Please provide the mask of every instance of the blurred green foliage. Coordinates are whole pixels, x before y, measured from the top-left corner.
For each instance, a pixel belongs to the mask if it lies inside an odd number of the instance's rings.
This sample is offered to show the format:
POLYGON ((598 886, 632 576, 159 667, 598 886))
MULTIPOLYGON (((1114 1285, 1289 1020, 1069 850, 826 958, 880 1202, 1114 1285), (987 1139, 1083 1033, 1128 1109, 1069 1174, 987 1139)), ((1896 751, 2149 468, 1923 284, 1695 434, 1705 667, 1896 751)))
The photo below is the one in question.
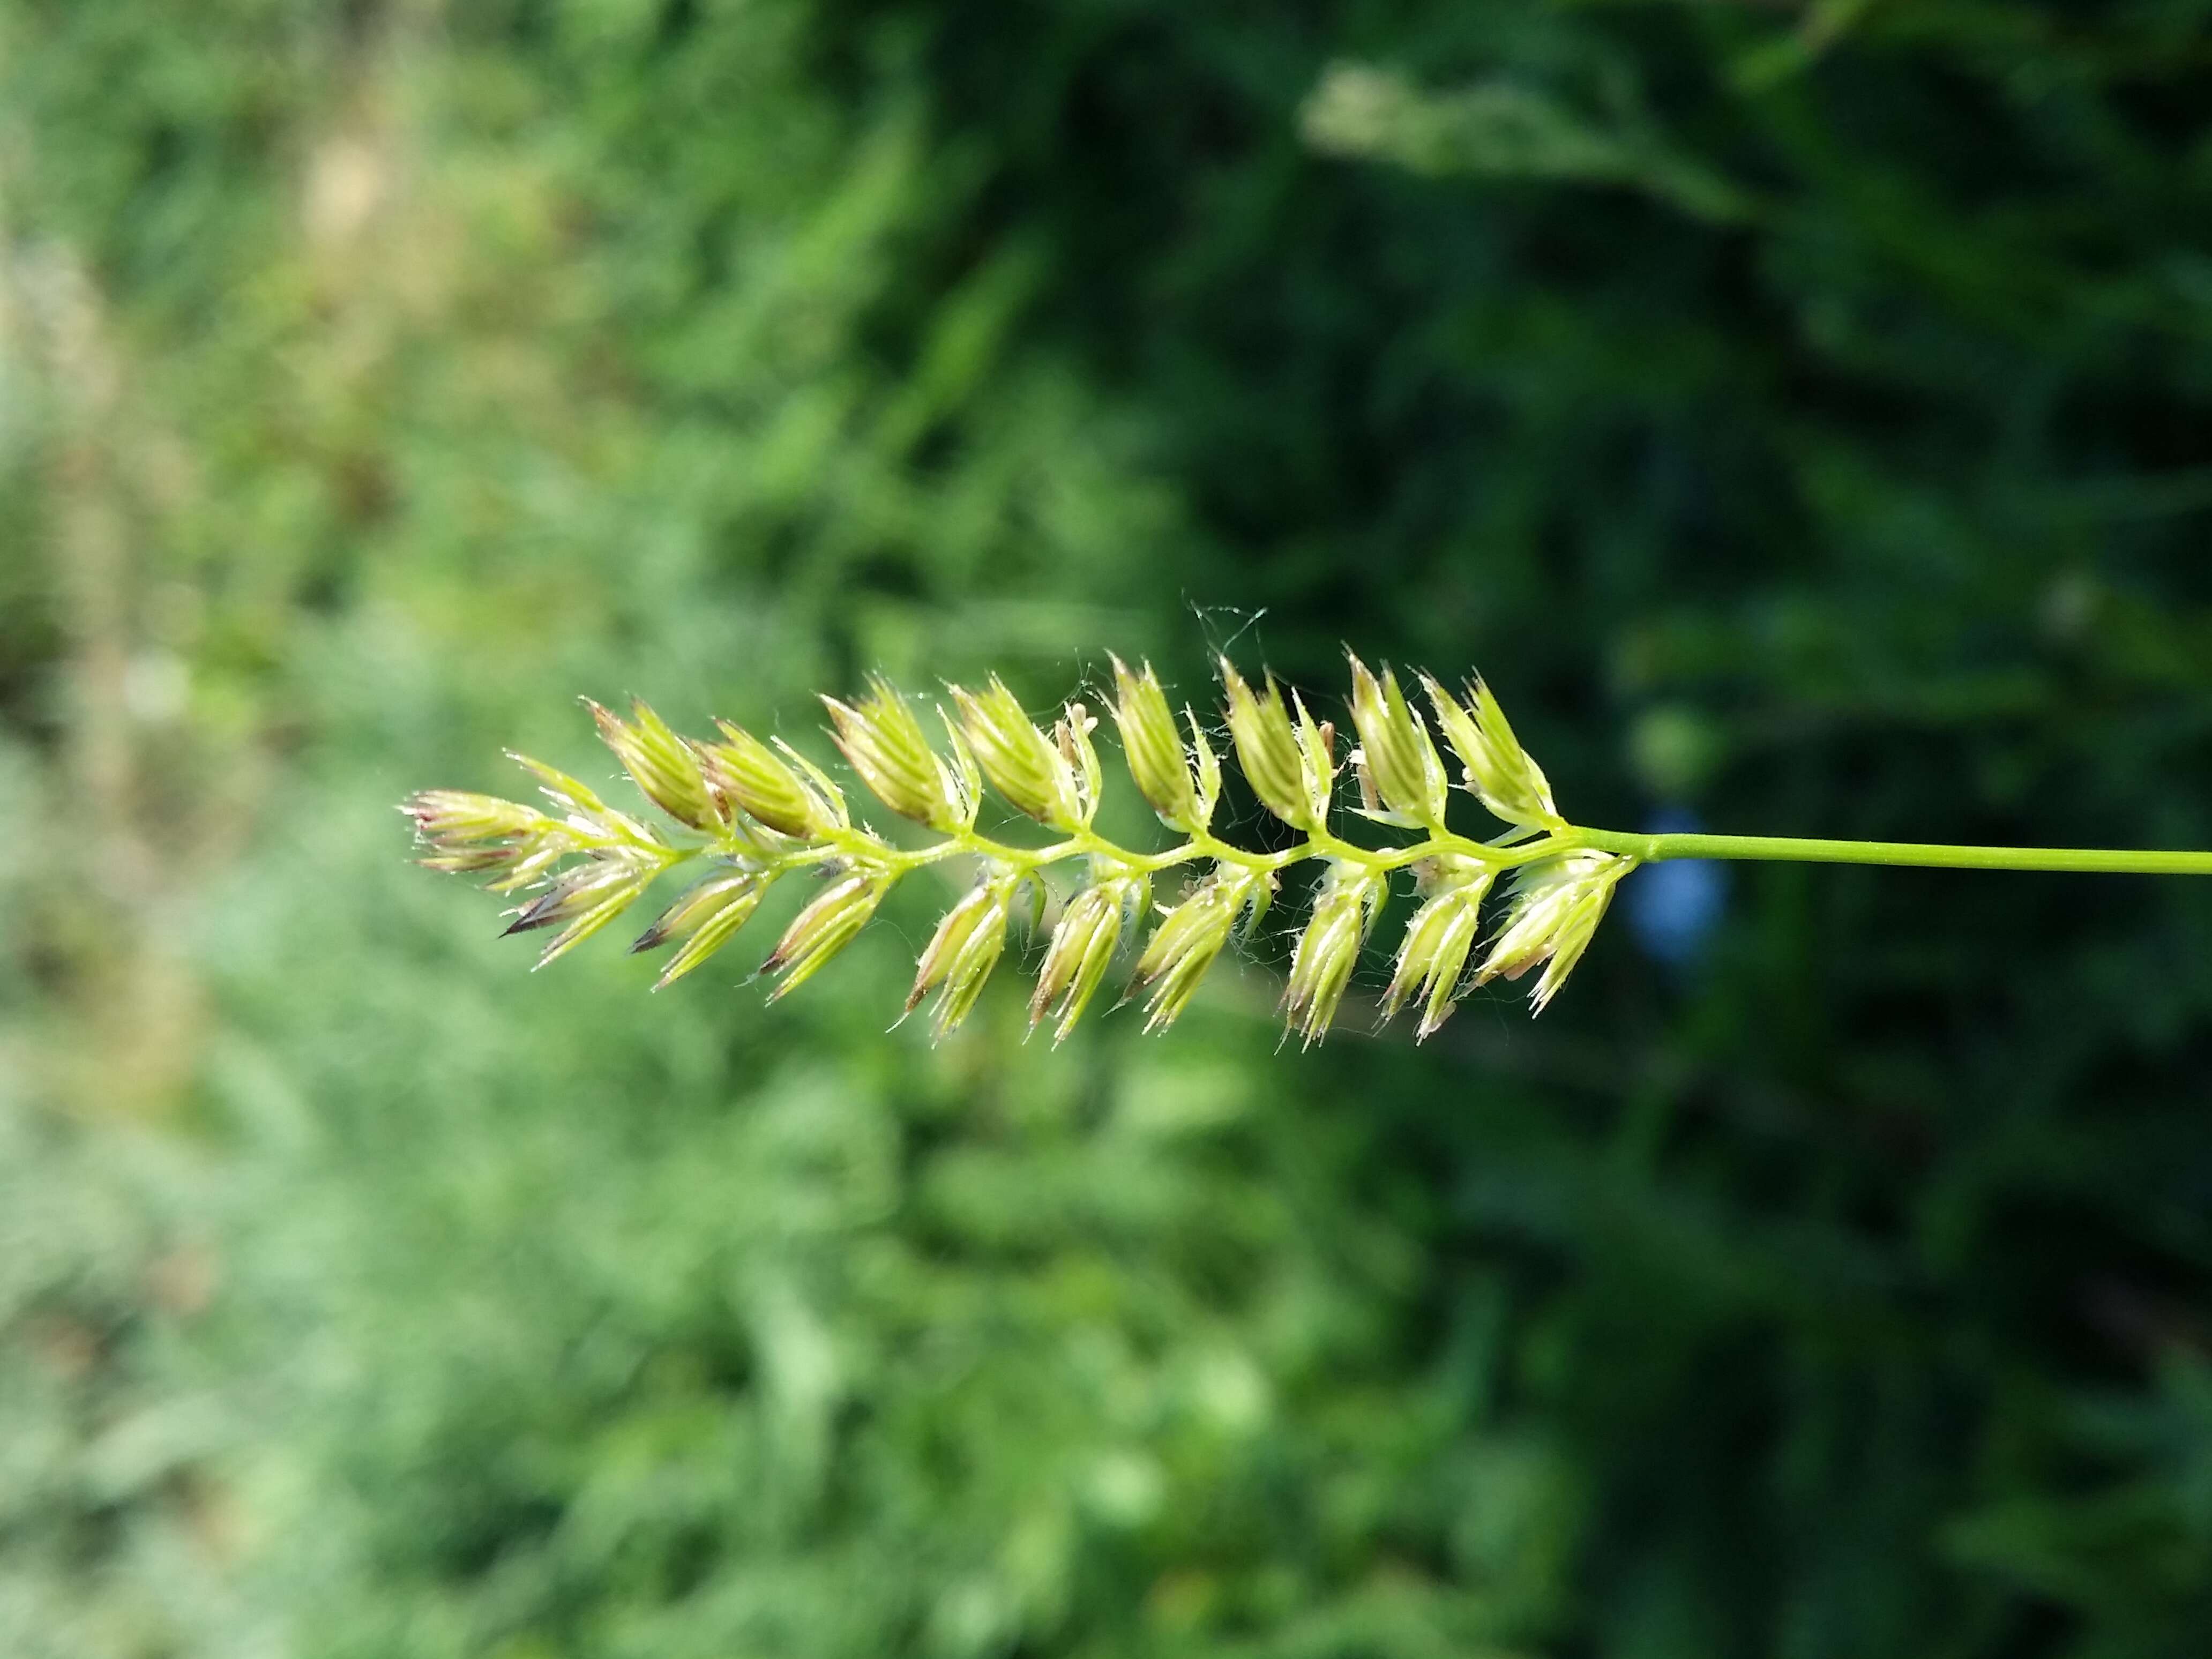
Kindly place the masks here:
POLYGON ((931 914, 914 893, 830 973, 769 1015, 731 963, 655 997, 611 945, 530 977, 472 896, 410 868, 391 803, 418 785, 503 785, 501 746, 600 766, 572 696, 645 694, 684 725, 719 711, 813 744, 811 691, 1000 668, 1039 705, 1146 653, 1195 692, 1214 645, 1334 691, 1341 648, 1493 678, 1577 819, 1626 827, 1664 806, 1746 832, 2212 846, 2212 8, 2195 0, 1174 8, 1126 0, 1024 9, 942 0, 5 0, 0 30, 0 1648, 32 1656, 1074 1654, 2125 1656, 2202 1654, 2212 1618, 2212 896, 2190 884, 1781 867, 1742 872, 1693 967, 1661 965, 1616 923, 1541 1024, 1480 1000, 1424 1050, 1346 1034, 1313 1056, 1273 1054, 1273 943, 1158 1042, 1108 1018, 1056 1054, 1024 1044, 1011 985, 941 1051, 881 1027, 931 914))

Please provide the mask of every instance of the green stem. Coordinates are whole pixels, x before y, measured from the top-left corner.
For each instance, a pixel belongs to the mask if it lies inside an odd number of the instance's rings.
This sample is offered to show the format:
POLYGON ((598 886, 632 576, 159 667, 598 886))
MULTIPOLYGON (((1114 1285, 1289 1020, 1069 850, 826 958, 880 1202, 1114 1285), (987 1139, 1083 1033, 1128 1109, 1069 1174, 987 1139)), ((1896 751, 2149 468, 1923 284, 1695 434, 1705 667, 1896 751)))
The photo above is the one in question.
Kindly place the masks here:
POLYGON ((1750 860, 2038 872, 2212 875, 2212 852, 2015 848, 1683 833, 1645 834, 1579 829, 1569 833, 1585 846, 1651 862, 1684 859, 1750 860))
MULTIPOLYGON (((1808 862, 2036 872, 2212 875, 2212 851, 2039 848, 1685 833, 1638 833, 1562 825, 1528 842, 1501 848, 1434 827, 1421 842, 1372 848, 1345 842, 1326 830, 1310 832, 1302 842, 1267 854, 1247 850, 1202 831, 1180 844, 1151 854, 1123 848, 1086 830, 1043 847, 1019 847, 967 830, 921 848, 896 848, 857 830, 839 834, 823 847, 797 850, 775 862, 776 874, 817 862, 828 852, 859 854, 900 875, 956 856, 975 855, 1025 872, 1075 857, 1095 855, 1113 859, 1134 872, 1150 874, 1201 859, 1267 875, 1308 859, 1328 858, 1358 863, 1376 871, 1397 870, 1437 854, 1456 854, 1499 870, 1586 848, 1651 862, 1689 859, 1808 862)), ((701 848, 665 851, 670 864, 708 849, 701 848)))

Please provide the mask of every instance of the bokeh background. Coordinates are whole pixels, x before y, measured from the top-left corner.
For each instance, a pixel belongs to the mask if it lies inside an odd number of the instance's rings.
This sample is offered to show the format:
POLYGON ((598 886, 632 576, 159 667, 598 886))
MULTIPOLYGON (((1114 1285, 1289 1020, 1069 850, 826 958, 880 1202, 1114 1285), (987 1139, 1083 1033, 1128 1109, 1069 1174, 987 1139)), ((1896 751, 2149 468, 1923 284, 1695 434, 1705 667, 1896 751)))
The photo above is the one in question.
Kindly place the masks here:
POLYGON ((2212 1648, 2212 884, 1777 867, 1640 878, 1552 1012, 1482 995, 1424 1048, 1358 1018, 1312 1054, 1275 1048, 1282 937, 1267 936, 1162 1040, 1121 1012, 1049 1053, 1003 982, 953 1042, 884 1028, 944 890, 915 883, 837 968, 772 1012, 744 980, 765 936, 662 995, 607 937, 533 977, 484 896, 412 867, 395 801, 418 786, 507 787, 503 746, 608 772, 574 698, 641 694, 693 729, 714 712, 821 749, 813 691, 1002 672, 1040 709, 1140 655, 1197 696, 1216 647, 1334 696, 1342 653, 1491 676, 1572 815, 1602 824, 2024 842, 2212 847, 2212 19, 2205 0, 1416 0, 1281 5, 836 0, 3 0, 0 45, 0 1651, 25 1659, 1121 1656, 2150 1659, 2212 1648))

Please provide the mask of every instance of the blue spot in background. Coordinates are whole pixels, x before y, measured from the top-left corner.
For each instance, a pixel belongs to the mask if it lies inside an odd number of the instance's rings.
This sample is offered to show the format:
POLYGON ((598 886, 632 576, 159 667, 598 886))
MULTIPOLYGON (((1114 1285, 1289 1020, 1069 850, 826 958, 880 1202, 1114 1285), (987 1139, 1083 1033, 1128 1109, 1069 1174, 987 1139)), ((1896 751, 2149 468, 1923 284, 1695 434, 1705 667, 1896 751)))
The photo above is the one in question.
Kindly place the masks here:
MULTIPOLYGON (((1727 869, 1716 860, 1690 860, 1655 863, 1636 872, 1626 883, 1623 896, 1632 931, 1646 954, 1670 969, 1684 970, 1695 967, 1726 910, 1729 884, 1727 869)), ((1650 833, 1695 832, 1703 827, 1696 815, 1684 809, 1668 808, 1656 814, 1646 826, 1650 833)))

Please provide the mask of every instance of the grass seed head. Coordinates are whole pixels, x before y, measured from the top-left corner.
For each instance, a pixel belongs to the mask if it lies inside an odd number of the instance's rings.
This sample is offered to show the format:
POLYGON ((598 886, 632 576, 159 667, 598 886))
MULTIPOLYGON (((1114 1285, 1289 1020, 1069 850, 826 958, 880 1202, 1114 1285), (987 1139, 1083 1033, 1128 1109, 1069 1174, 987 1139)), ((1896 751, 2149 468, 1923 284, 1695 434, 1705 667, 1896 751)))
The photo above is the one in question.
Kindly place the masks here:
POLYGON ((1332 1026, 1395 871, 1410 867, 1423 900, 1399 945, 1383 1013, 1420 1001, 1419 1037, 1434 1032, 1471 985, 1543 969, 1531 1001, 1544 1007, 1582 957, 1630 860, 1595 850, 1558 815, 1542 772, 1521 748, 1492 693, 1477 680, 1462 700, 1423 675, 1432 711, 1472 792, 1521 834, 1481 844, 1444 828, 1448 778, 1437 744, 1387 665, 1379 675, 1350 657, 1360 813, 1426 836, 1416 847, 1360 848, 1329 830, 1339 759, 1334 729, 1268 675, 1257 689, 1221 659, 1231 742, 1257 799, 1304 838, 1277 853, 1247 852, 1216 838, 1209 828, 1223 782, 1220 760, 1194 711, 1183 709, 1185 734, 1153 670, 1114 659, 1113 713, 1132 778, 1156 815, 1188 839, 1157 854, 1122 849, 1091 829, 1103 787, 1091 714, 1071 702, 1048 728, 1031 720, 997 675, 979 691, 949 685, 944 753, 932 747, 909 702, 880 676, 854 702, 823 697, 836 744, 860 780, 890 809, 936 833, 933 845, 908 850, 854 823, 837 781, 798 749, 718 720, 718 740, 684 739, 641 702, 626 719, 586 700, 600 733, 651 805, 684 828, 673 839, 605 802, 577 778, 524 756, 551 810, 462 791, 426 790, 404 804, 429 868, 483 876, 492 890, 523 894, 507 932, 551 931, 541 966, 614 920, 665 869, 698 857, 719 866, 670 903, 631 948, 675 947, 655 988, 690 973, 738 933, 777 879, 811 867, 825 884, 792 921, 763 966, 777 999, 808 981, 860 932, 902 874, 957 854, 980 859, 985 873, 940 921, 918 963, 907 1011, 934 995, 932 1029, 941 1038, 964 1020, 1003 956, 1018 909, 1035 927, 1047 866, 1081 857, 1091 873, 1055 922, 1029 1005, 1031 1029, 1050 1018, 1061 1042, 1092 1001, 1150 906, 1153 872, 1204 860, 1212 870, 1160 915, 1131 973, 1149 1031, 1173 1024, 1238 929, 1257 927, 1286 865, 1322 859, 1328 871, 1297 941, 1281 1005, 1289 1027, 1310 1046, 1332 1026), (975 813, 986 781, 1017 809, 1060 835, 1050 846, 1022 848, 977 833, 975 813), (1482 905, 1500 868, 1516 866, 1507 913, 1479 968, 1472 969, 1482 905))

